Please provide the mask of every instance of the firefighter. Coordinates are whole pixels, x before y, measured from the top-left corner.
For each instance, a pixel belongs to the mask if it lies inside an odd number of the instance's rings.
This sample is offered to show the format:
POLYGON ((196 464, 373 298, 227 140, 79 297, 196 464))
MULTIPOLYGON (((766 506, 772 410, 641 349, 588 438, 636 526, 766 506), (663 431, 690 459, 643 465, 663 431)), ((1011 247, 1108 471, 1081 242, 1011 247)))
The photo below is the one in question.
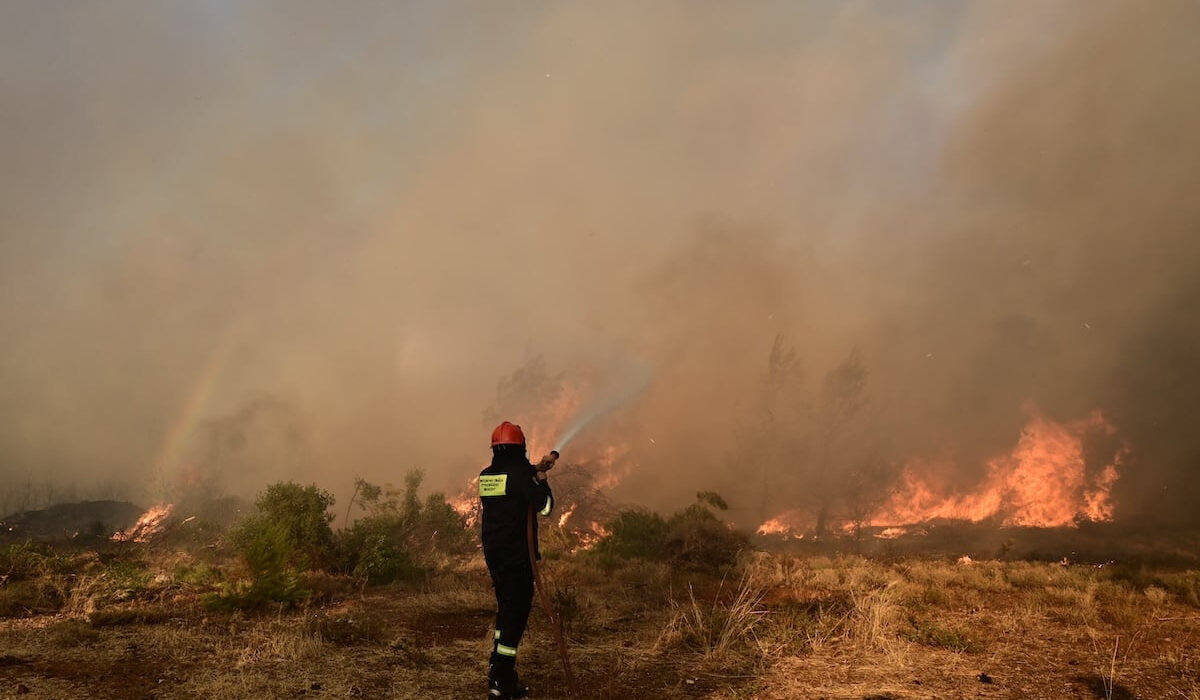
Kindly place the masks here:
POLYGON ((553 507, 553 497, 545 474, 554 466, 558 455, 554 451, 534 466, 526 455, 525 437, 519 425, 505 421, 494 429, 491 440, 493 455, 492 463, 480 473, 479 490, 482 506, 482 542, 485 559, 496 595, 498 610, 489 667, 489 699, 525 698, 528 691, 519 681, 515 666, 517 649, 527 624, 534 593, 533 559, 540 559, 537 538, 537 518, 533 515, 549 516, 553 507))

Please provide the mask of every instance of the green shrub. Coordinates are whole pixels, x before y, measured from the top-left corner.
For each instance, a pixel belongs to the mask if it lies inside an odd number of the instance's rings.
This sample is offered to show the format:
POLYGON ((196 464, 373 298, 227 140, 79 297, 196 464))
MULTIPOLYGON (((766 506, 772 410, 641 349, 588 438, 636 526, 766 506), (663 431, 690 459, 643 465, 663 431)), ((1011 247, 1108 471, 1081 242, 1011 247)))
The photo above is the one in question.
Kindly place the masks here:
POLYGON ((300 575, 312 566, 324 566, 334 561, 334 539, 330 523, 333 517, 328 511, 334 502, 332 495, 312 485, 301 486, 292 482, 280 482, 269 486, 256 500, 257 512, 242 523, 231 534, 234 547, 246 564, 250 577, 250 581, 226 585, 222 593, 211 596, 205 601, 212 608, 254 608, 270 603, 295 603, 305 598, 307 593, 300 581, 300 575))
POLYGON ((46 545, 28 542, 10 544, 0 549, 0 577, 9 582, 34 579, 50 574, 67 572, 70 568, 70 561, 65 557, 56 554, 46 545))
POLYGON ((133 560, 114 560, 108 564, 104 572, 105 577, 115 588, 127 589, 142 591, 150 584, 152 577, 148 569, 148 565, 145 561, 133 560))
POLYGON ((195 564, 181 564, 175 567, 172 578, 175 583, 182 587, 203 589, 221 582, 222 578, 221 571, 203 562, 199 562, 195 564))
POLYGON ((664 544, 667 558, 706 568, 715 568, 734 565, 739 552, 747 546, 747 538, 742 534, 732 530, 705 506, 697 503, 675 514, 667 521, 668 532, 664 544))
POLYGON ((348 573, 373 585, 387 584, 400 580, 413 580, 419 577, 423 571, 415 563, 411 554, 403 548, 397 533, 396 522, 384 516, 370 516, 359 520, 342 537, 345 567, 348 573))
POLYGON ((269 486, 256 500, 257 512, 234 530, 233 538, 236 548, 242 550, 265 529, 280 529, 284 540, 290 547, 288 562, 301 568, 324 566, 332 561, 334 550, 334 537, 330 524, 334 516, 328 512, 334 503, 334 496, 314 485, 304 486, 291 482, 281 482, 269 486))
POLYGON ((710 508, 724 509, 728 506, 720 496, 712 492, 699 492, 697 496, 698 502, 674 514, 665 520, 656 513, 639 509, 624 510, 606 526, 609 532, 592 550, 602 563, 613 564, 617 559, 634 558, 675 562, 703 568, 718 568, 734 564, 738 553, 746 547, 748 541, 745 536, 731 529, 714 514, 710 508))
POLYGON ((272 522, 255 531, 254 535, 243 542, 242 554, 249 569, 252 583, 247 595, 251 600, 293 602, 302 596, 298 582, 298 572, 307 568, 305 560, 296 558, 296 545, 293 532, 289 527, 281 523, 272 522))
POLYGON ((357 479, 355 497, 368 514, 340 534, 338 545, 343 570, 374 585, 417 579, 440 558, 448 554, 464 553, 472 549, 473 539, 462 518, 446 501, 442 494, 431 494, 422 501, 419 497, 419 491, 424 475, 420 470, 413 470, 406 475, 404 488, 379 487, 357 479))
POLYGON ((106 602, 134 600, 142 596, 150 589, 153 579, 145 561, 124 559, 110 559, 101 570, 101 575, 95 593, 99 598, 106 602))
POLYGON ((285 524, 257 519, 240 528, 238 549, 249 570, 250 581, 226 585, 221 593, 210 596, 204 602, 213 609, 253 609, 273 602, 292 604, 302 600, 307 594, 301 585, 299 575, 306 567, 303 558, 298 559, 291 532, 285 524))
POLYGON ((609 533, 596 544, 592 551, 601 558, 634 558, 657 560, 665 558, 664 544, 667 536, 667 523, 656 513, 640 509, 628 509, 620 512, 615 519, 609 522, 606 527, 609 533))
POLYGON ((414 550, 421 551, 423 543, 429 549, 445 553, 464 553, 474 548, 475 541, 472 533, 467 527, 462 517, 446 500, 444 494, 434 493, 427 497, 413 521, 411 539, 414 550))

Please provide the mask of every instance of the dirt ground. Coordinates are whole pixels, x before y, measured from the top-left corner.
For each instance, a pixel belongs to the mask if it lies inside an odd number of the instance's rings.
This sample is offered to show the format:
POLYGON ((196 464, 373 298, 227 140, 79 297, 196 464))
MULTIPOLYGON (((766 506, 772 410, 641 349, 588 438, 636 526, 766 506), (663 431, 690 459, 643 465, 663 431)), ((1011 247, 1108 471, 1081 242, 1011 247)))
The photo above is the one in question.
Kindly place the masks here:
MULTIPOLYGON (((612 569, 571 557, 546 563, 554 603, 567 628, 579 699, 744 699, 824 698, 831 700, 946 698, 1200 698, 1200 574, 1194 571, 1118 574, 1095 567, 1010 562, 905 561, 882 563, 855 557, 805 557, 757 553, 723 577, 635 561, 612 569)), ((482 698, 495 604, 481 560, 461 560, 419 586, 386 586, 347 592, 324 604, 252 613, 206 611, 197 592, 161 573, 129 600, 105 604, 71 601, 59 612, 0 619, 0 698, 354 698, 445 699, 482 698)), ((535 698, 568 698, 553 635, 545 614, 535 607, 530 630, 520 649, 519 668, 535 698)))

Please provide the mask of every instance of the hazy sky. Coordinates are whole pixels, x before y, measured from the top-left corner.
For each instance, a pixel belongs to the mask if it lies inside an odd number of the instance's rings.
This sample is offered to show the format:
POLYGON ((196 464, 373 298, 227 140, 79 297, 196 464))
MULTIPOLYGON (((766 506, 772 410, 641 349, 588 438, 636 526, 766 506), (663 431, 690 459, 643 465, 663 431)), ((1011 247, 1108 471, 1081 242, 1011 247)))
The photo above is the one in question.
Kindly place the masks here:
POLYGON ((655 504, 685 501, 738 447, 726 425, 750 415, 775 334, 790 338, 811 378, 859 348, 889 448, 897 458, 949 448, 976 457, 1012 445, 1030 403, 1063 421, 1103 408, 1133 445, 1139 468, 1121 483, 1129 505, 1189 480, 1199 467, 1197 345, 1196 163, 1200 162, 1200 6, 1193 2, 846 2, 710 3, 73 2, 8 0, 0 13, 0 480, 138 485, 202 456, 205 426, 268 403, 297 445, 248 481, 294 476, 343 490, 355 474, 395 482, 404 468, 423 465, 439 488, 458 483, 487 458, 482 412, 495 400, 497 380, 539 353, 557 372, 629 357, 654 367, 652 389, 630 409, 638 439, 656 437, 625 497, 655 504))

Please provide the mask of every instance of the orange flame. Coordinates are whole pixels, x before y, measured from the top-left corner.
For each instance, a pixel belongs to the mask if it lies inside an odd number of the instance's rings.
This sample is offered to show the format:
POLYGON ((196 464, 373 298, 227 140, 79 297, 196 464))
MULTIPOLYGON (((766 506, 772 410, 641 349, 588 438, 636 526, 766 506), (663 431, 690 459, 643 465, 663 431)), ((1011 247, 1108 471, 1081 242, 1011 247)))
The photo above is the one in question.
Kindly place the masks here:
POLYGON ((467 487, 456 496, 446 499, 448 503, 464 520, 467 528, 474 528, 479 522, 481 515, 481 505, 477 493, 478 476, 471 479, 467 487))
POLYGON ((799 540, 804 539, 805 535, 796 531, 800 529, 798 523, 800 518, 798 511, 789 511, 766 521, 759 526, 757 533, 764 536, 779 535, 799 540))
MULTIPOLYGON (((979 522, 992 519, 1005 526, 1048 527, 1076 527, 1080 521, 1111 522, 1115 511, 1111 490, 1119 477, 1119 468, 1130 450, 1123 445, 1102 468, 1089 470, 1085 454, 1084 441, 1089 435, 1115 435, 1115 429, 1097 410, 1082 420, 1059 424, 1031 410, 1031 417, 1010 453, 988 460, 986 478, 975 488, 964 492, 945 487, 936 476, 954 472, 954 465, 913 459, 902 470, 898 485, 884 505, 861 523, 881 530, 872 535, 882 539, 893 539, 909 532, 898 525, 911 525, 939 519, 979 522)), ((764 522, 758 529, 758 534, 796 537, 810 519, 801 510, 790 510, 764 522)), ((855 523, 846 523, 840 530, 848 534, 858 531, 855 523)))
POLYGON ((917 523, 940 518, 977 522, 998 517, 1005 526, 1051 527, 1075 527, 1080 520, 1111 521, 1114 511, 1110 490, 1119 477, 1118 467, 1128 451, 1124 447, 1096 474, 1088 476, 1083 444, 1085 436, 1096 431, 1111 435, 1114 430, 1098 411, 1085 419, 1061 425, 1034 413, 1012 453, 989 460, 987 477, 977 489, 967 493, 947 493, 935 487, 921 472, 929 473, 919 462, 909 464, 902 474, 900 487, 886 504, 868 521, 875 526, 917 523))
POLYGON ((580 544, 574 551, 584 551, 589 550, 597 544, 602 539, 611 533, 603 525, 596 521, 592 521, 589 525, 589 529, 577 533, 580 544))
POLYGON ((571 504, 563 513, 559 519, 558 526, 561 528, 565 527, 570 518, 575 512, 577 508, 577 504, 571 504))
POLYGON ((117 542, 125 542, 146 543, 164 529, 167 518, 174 512, 174 504, 161 504, 152 507, 145 512, 132 527, 124 531, 118 531, 112 535, 111 540, 117 542))

